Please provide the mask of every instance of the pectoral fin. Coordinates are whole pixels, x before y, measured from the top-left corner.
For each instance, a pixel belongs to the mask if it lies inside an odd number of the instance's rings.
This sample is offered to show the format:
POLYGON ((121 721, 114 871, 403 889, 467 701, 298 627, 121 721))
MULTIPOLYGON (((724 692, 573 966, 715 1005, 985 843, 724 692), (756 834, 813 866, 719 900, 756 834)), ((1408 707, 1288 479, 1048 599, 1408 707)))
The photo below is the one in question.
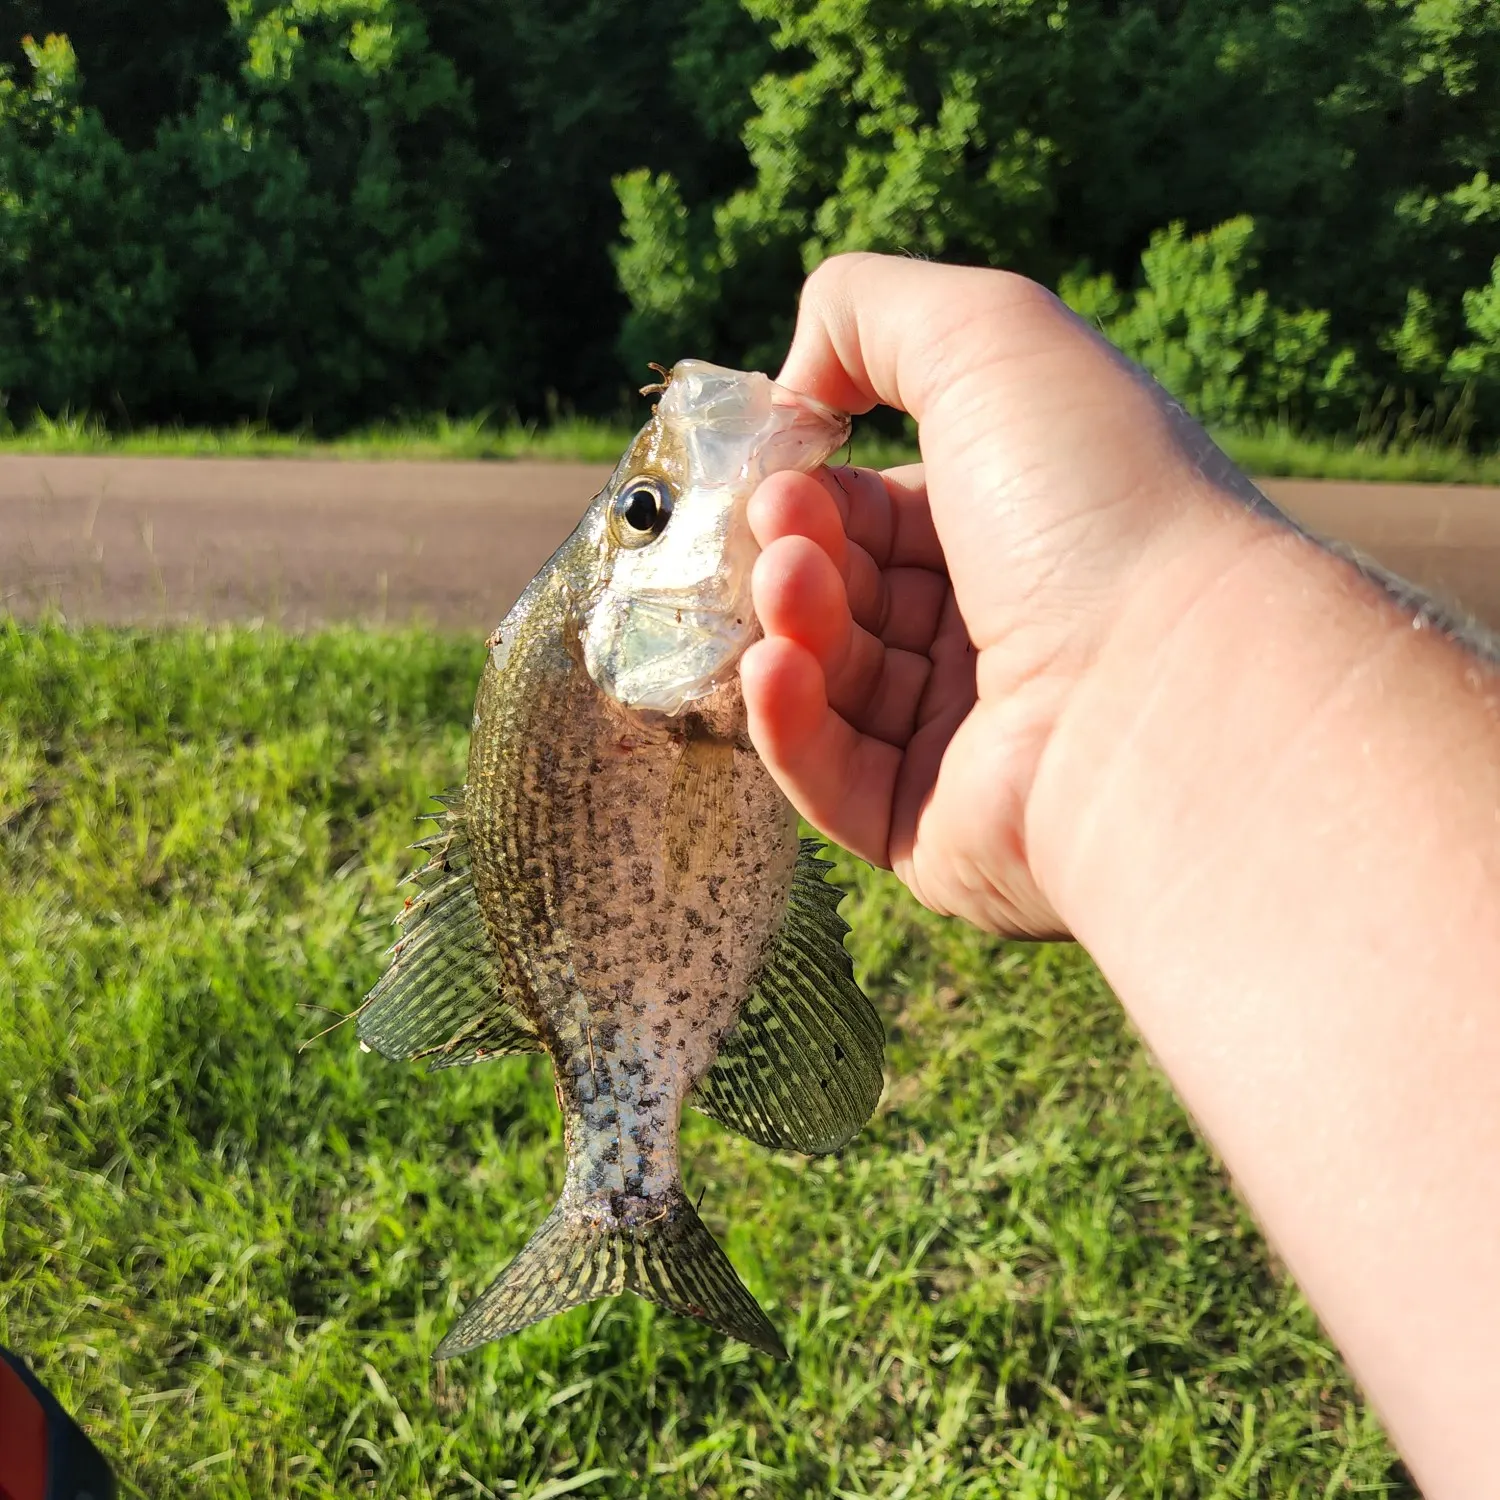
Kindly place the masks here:
POLYGON ((385 973, 371 991, 357 1016, 361 1042, 392 1059, 429 1059, 432 1069, 478 1062, 494 1055, 540 1050, 533 1027, 516 1004, 515 982, 507 979, 482 916, 472 881, 462 789, 436 799, 444 805, 437 833, 414 846, 429 852, 429 862, 410 877, 420 889, 398 919, 402 930, 385 973))
POLYGON ((734 845, 735 825, 734 778, 734 750, 727 742, 709 737, 692 737, 685 740, 668 795, 663 834, 664 869, 668 891, 677 891, 692 880, 712 872, 734 845))
POLYGON ((836 911, 843 892, 823 878, 830 864, 819 857, 820 843, 804 839, 801 844, 787 913, 736 1027, 722 1043, 715 1063, 690 1098, 697 1109, 761 1145, 813 1155, 833 1152, 855 1135, 872 1113, 883 1087, 883 1025, 857 984, 843 941, 848 928, 836 911))

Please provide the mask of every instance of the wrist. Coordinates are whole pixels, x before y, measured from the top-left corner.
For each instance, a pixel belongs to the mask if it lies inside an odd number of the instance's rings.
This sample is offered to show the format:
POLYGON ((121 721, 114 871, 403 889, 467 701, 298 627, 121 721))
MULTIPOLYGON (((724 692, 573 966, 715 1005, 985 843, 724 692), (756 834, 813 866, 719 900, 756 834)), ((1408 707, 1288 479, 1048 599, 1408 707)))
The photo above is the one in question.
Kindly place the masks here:
POLYGON ((1291 747, 1352 673, 1402 634, 1396 612, 1346 567, 1294 532, 1209 488, 1183 502, 1130 577, 1130 591, 1057 719, 1037 767, 1026 809, 1027 848, 1038 885, 1070 931, 1091 947, 1104 938, 1103 927, 1140 905, 1164 912, 1182 866, 1199 867, 1231 838, 1291 747))
POLYGON ((1433 1493, 1472 1494, 1491 1457, 1474 1436, 1485 1432, 1494 1394, 1487 1383, 1500 1322, 1493 1186, 1500 1149, 1494 1104, 1500 1025, 1493 1002, 1500 934, 1500 675, 1394 604, 1350 566, 1276 525, 1243 515, 1159 568, 1149 569, 1065 708, 1043 753, 1026 808, 1032 871, 1059 915, 1093 955, 1151 1049, 1433 1493))

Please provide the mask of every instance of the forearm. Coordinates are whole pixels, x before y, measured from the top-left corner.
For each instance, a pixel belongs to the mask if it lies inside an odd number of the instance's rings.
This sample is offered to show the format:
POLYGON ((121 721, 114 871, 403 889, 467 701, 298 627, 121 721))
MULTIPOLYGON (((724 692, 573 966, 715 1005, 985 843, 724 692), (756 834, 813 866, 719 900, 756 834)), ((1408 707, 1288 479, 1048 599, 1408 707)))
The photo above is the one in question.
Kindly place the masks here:
POLYGON ((1347 566, 1257 518, 1202 502, 1148 592, 1132 600, 1053 734, 1028 800, 1027 837, 1033 868, 1059 914, 1092 953, 1225 1161, 1433 1495, 1477 1495, 1491 1485, 1490 1415, 1500 1387, 1492 1365, 1500 1334, 1500 677, 1393 607, 1347 566))

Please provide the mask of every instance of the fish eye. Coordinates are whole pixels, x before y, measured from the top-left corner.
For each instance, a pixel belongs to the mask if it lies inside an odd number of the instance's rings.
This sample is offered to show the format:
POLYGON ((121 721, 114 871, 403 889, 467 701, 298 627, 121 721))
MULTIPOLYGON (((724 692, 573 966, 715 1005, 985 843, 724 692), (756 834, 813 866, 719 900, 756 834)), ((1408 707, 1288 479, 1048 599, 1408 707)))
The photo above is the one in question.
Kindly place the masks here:
POLYGON ((635 547, 642 546, 661 535, 670 517, 672 507, 670 493, 664 481, 654 476, 642 476, 625 485, 615 498, 613 506, 618 538, 623 545, 635 547))

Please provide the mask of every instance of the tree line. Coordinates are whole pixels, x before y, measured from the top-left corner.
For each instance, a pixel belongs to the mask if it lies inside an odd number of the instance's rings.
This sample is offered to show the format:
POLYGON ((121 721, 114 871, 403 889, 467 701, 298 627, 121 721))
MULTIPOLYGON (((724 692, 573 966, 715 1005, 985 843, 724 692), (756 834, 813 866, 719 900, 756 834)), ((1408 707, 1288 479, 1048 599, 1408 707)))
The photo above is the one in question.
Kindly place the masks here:
POLYGON ((856 247, 1007 266, 1044 280, 1211 422, 1337 432, 1395 423, 1487 444, 1500 438, 1500 5, 1490 0, 699 0, 659 7, 611 0, 0 0, 0 388, 15 423, 33 411, 92 410, 117 423, 263 421, 329 432, 404 413, 615 411, 648 362, 688 355, 773 366, 788 338, 801 276, 827 254, 856 247))

